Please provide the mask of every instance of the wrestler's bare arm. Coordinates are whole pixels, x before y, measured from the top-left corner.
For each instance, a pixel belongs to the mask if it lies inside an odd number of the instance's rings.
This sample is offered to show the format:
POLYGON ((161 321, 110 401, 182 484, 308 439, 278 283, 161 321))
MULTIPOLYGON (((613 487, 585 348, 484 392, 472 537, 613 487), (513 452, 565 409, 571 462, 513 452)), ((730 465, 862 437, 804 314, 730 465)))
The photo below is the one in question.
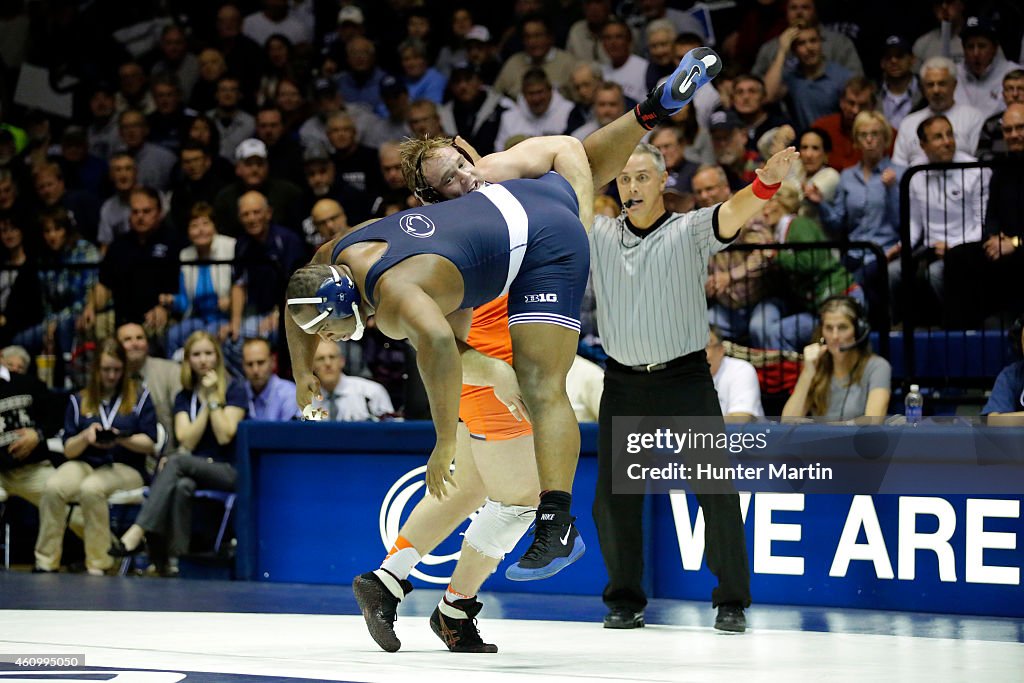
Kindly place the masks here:
MULTIPOLYGON (((638 124, 633 113, 629 112, 609 124, 598 129, 586 137, 582 142, 589 166, 594 189, 600 188, 613 181, 624 166, 637 145, 648 131, 638 124)), ((546 136, 526 140, 505 151, 492 154, 480 159, 464 140, 457 138, 456 143, 471 154, 477 167, 488 181, 495 182, 511 179, 537 177, 554 168, 554 156, 567 141, 561 139, 567 136, 546 136)))
POLYGON ((296 401, 299 407, 304 408, 312 403, 313 398, 321 398, 319 379, 312 373, 312 361, 315 355, 316 348, 320 340, 317 335, 307 334, 296 324, 291 315, 285 315, 284 320, 287 342, 293 370, 293 374, 296 385, 296 401))
POLYGON ((404 278, 388 277, 378 281, 377 290, 379 303, 376 312, 377 327, 386 335, 395 339, 407 338, 417 351, 417 362, 426 390, 439 443, 448 443, 454 447, 462 382, 462 366, 453 330, 437 302, 418 285, 404 278))
POLYGON ((488 181, 495 182, 521 178, 536 178, 552 170, 558 170, 554 165, 559 155, 578 147, 582 149, 582 144, 577 140, 569 136, 544 136, 525 140, 508 150, 491 154, 482 158, 477 165, 478 169, 488 181))

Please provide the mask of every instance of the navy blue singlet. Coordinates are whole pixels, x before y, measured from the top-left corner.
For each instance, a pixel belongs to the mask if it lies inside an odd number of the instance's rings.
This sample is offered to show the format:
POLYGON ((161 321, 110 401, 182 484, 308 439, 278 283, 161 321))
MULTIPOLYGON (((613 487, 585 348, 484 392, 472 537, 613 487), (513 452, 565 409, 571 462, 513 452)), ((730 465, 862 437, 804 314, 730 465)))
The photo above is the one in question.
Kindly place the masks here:
POLYGON ((365 297, 374 302, 375 285, 382 274, 407 258, 422 254, 438 255, 452 261, 464 279, 463 308, 471 308, 489 302, 507 291, 521 270, 542 268, 549 259, 535 250, 523 265, 532 243, 537 242, 551 258, 565 260, 553 243, 552 232, 558 242, 560 232, 571 238, 564 251, 580 252, 579 235, 583 235, 582 252, 585 285, 589 254, 585 235, 579 220, 576 194, 566 180, 552 171, 538 179, 513 180, 486 186, 457 199, 407 210, 382 219, 345 237, 333 248, 332 261, 347 247, 357 243, 380 241, 389 244, 386 252, 368 271, 365 283, 365 297))

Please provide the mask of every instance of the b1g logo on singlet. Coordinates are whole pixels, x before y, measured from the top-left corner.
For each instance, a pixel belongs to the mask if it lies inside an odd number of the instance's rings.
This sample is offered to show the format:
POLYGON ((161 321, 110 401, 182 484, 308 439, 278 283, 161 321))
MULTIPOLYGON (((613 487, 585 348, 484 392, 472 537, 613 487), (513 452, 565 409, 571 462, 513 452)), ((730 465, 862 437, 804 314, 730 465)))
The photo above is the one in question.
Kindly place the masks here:
MULTIPOLYGON (((382 501, 379 517, 379 527, 380 537, 385 550, 389 550, 399 535, 399 531, 407 516, 406 512, 416 506, 413 497, 418 502, 421 496, 420 492, 425 486, 426 465, 414 469, 401 476, 391 487, 382 501)), ((419 566, 411 570, 411 576, 432 584, 443 585, 450 583, 452 571, 461 554, 458 544, 453 551, 446 553, 440 546, 434 550, 435 554, 429 554, 421 558, 419 566)), ((451 542, 461 544, 461 534, 455 534, 451 542)), ((471 521, 478 515, 475 511, 467 517, 471 521)))
POLYGON ((435 225, 430 218, 422 214, 416 213, 403 215, 400 221, 400 228, 406 233, 414 237, 421 238, 427 238, 433 235, 435 231, 435 225))
POLYGON ((530 294, 524 295, 525 303, 558 303, 558 296, 554 293, 547 293, 545 294, 530 294))

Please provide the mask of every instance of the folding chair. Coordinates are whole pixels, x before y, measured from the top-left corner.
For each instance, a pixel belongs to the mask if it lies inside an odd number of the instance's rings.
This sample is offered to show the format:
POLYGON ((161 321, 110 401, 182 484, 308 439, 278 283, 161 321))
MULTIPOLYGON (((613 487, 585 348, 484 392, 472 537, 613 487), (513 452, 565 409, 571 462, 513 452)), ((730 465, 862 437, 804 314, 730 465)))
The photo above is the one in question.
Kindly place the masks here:
POLYGON ((224 511, 218 534, 217 535, 214 546, 214 551, 219 553, 223 542, 236 498, 236 494, 232 492, 213 490, 196 490, 194 494, 194 498, 199 498, 218 501, 224 506, 224 511))

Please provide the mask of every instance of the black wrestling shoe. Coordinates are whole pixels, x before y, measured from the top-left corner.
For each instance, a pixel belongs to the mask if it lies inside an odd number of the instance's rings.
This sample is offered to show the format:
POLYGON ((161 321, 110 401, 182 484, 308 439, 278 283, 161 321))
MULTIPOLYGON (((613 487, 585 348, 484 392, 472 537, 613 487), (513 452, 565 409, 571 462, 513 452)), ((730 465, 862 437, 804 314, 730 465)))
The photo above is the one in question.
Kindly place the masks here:
POLYGON ((451 652, 468 653, 498 653, 497 645, 484 643, 476 626, 476 615, 482 610, 482 604, 474 598, 457 600, 453 603, 444 602, 444 606, 438 605, 430 618, 431 629, 445 644, 451 652))
POLYGON ((604 628, 611 629, 630 629, 641 628, 645 626, 643 610, 637 611, 627 608, 618 607, 610 609, 609 613, 604 617, 603 624, 604 628))
POLYGON ((721 604, 718 607, 714 628, 723 631, 737 633, 742 633, 746 631, 746 622, 744 608, 737 604, 721 604))
POLYGON ((575 517, 567 512, 538 511, 535 525, 533 542, 518 562, 506 569, 506 578, 515 581, 537 580, 551 577, 578 559, 584 554, 586 547, 576 528, 575 517))
POLYGON ((395 652, 400 649, 401 643, 394 631, 394 624, 397 619, 397 608, 402 599, 414 589, 408 580, 399 580, 388 573, 389 576, 403 593, 402 598, 397 597, 381 578, 375 572, 367 572, 356 577, 352 584, 353 592, 372 638, 385 652, 395 652))

